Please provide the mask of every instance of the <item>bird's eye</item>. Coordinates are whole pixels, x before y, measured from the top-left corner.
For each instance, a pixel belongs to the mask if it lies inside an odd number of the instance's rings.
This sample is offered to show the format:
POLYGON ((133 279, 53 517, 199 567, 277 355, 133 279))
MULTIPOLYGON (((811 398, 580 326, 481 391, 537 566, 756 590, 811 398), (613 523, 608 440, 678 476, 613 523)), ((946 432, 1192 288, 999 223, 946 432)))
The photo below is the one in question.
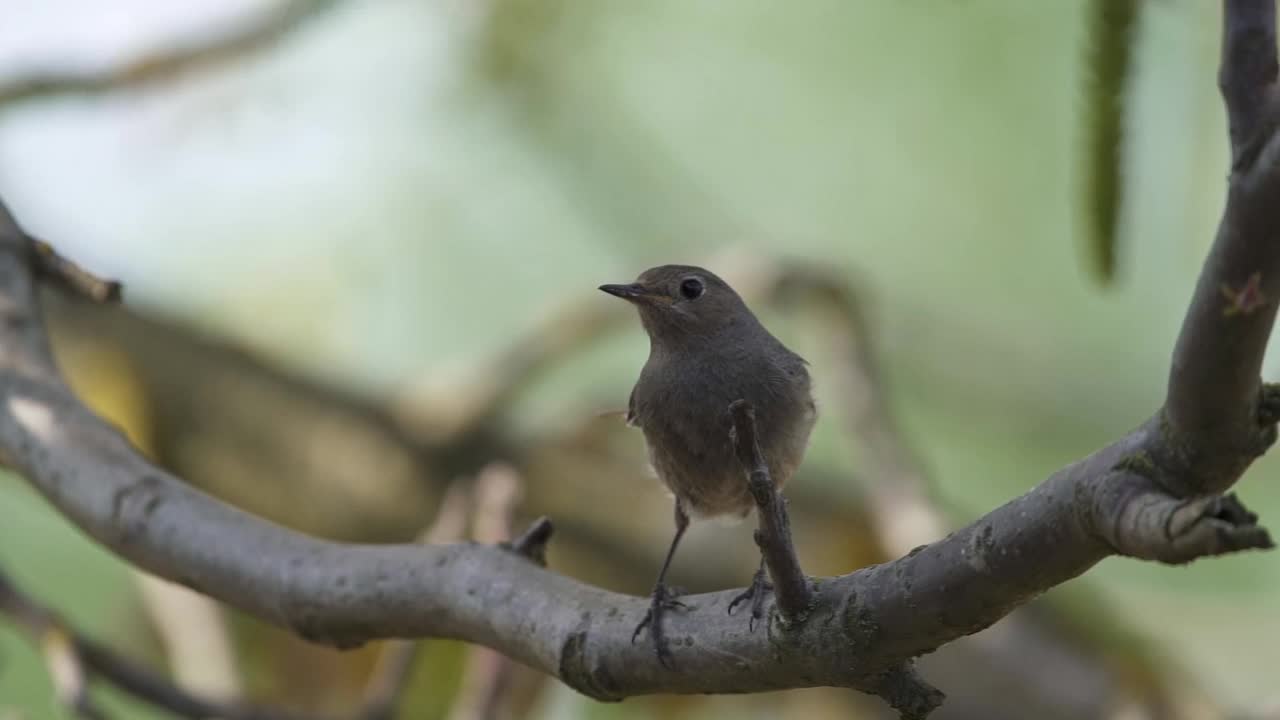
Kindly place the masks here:
POLYGON ((683 280, 680 286, 680 292, 683 297, 689 300, 694 300, 701 296, 705 290, 702 282, 696 278, 688 278, 683 280))

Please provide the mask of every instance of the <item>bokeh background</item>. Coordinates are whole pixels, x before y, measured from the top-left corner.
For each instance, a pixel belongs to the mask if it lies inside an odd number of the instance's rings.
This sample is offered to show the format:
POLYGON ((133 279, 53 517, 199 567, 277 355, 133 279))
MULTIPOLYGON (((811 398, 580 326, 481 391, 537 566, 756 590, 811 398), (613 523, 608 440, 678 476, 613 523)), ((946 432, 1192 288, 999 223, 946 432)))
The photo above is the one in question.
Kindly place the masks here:
MULTIPOLYGON (((208 491, 278 521, 330 538, 408 541, 431 521, 450 482, 467 483, 491 461, 509 462, 522 482, 517 522, 547 511, 560 529, 550 548, 551 567, 624 592, 645 593, 670 535, 670 502, 644 471, 641 437, 600 412, 622 407, 648 347, 635 320, 593 289, 666 261, 707 264, 747 283, 791 262, 817 266, 855 293, 897 437, 929 484, 931 505, 950 525, 966 522, 1144 420, 1162 399, 1170 350, 1225 194, 1225 128, 1215 86, 1219 4, 1186 0, 1142 3, 1124 88, 1123 200, 1114 280, 1101 283, 1088 252, 1086 99, 1092 31, 1085 1, 605 0, 184 0, 2 0, 0 30, 0 193, 30 231, 91 268, 126 282, 127 307, 108 311, 50 298, 50 319, 64 367, 87 398, 159 460, 208 491), (264 28, 255 40, 169 67, 163 59, 264 28)), ((1257 718, 1278 705, 1280 559, 1255 552, 1175 569, 1112 558, 1019 616, 928 660, 929 675, 954 698, 941 718, 1257 718)), ((0 476, 0 564, 16 580, 87 633, 193 687, 339 717, 354 712, 381 647, 332 652, 145 580, 84 537, 17 478, 0 476)), ((760 297, 764 321, 813 362, 824 415, 792 501, 801 558, 812 572, 840 573, 888 556, 866 499, 880 481, 840 410, 843 365, 828 351, 814 305, 760 297)), ((514 670, 500 715, 536 718, 882 717, 879 701, 824 689, 743 698, 644 698, 602 706, 525 670, 514 670)), ((677 583, 699 590, 745 584, 755 563, 749 526, 693 529, 674 568, 677 583)), ((0 719, 61 718, 38 650, 0 621, 0 719)), ((401 717, 448 718, 470 671, 464 645, 423 642, 401 717)), ((1237 489, 1265 517, 1280 517, 1275 459, 1260 461, 1237 489)), ((120 718, 166 717, 104 687, 97 691, 120 718)))

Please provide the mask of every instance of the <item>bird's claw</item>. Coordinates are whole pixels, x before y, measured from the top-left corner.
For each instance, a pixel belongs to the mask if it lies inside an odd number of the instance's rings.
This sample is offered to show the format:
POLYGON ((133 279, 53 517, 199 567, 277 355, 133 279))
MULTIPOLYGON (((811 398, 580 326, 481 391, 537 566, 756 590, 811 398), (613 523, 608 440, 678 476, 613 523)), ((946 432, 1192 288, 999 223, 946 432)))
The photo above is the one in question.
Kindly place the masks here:
POLYGON ((691 607, 678 599, 679 589, 668 588, 665 584, 658 583, 655 587, 651 596, 651 604, 645 616, 635 629, 632 638, 632 644, 647 627, 659 662, 667 669, 675 669, 669 645, 661 624, 663 614, 668 610, 687 610, 691 607))
POLYGON ((727 608, 727 613, 732 615, 737 605, 747 600, 751 600, 751 613, 748 627, 750 632, 754 632, 754 626, 756 622, 764 617, 764 608, 766 597, 774 589, 767 577, 765 569, 763 567, 754 574, 751 585, 743 592, 732 599, 727 608))

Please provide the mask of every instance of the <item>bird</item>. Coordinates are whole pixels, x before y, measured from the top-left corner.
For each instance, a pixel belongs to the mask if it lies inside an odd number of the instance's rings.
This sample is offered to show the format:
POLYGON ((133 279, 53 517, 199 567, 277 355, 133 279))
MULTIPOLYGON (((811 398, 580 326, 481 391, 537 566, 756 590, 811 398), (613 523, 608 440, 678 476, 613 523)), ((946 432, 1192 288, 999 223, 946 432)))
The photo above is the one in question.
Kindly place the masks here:
MULTIPOLYGON (((759 444, 776 488, 780 491, 801 464, 817 415, 807 361, 780 342, 760 322, 730 285, 705 268, 689 265, 662 265, 643 271, 633 283, 600 285, 599 290, 632 303, 650 340, 650 352, 629 397, 626 424, 641 428, 653 471, 673 495, 675 532, 650 597, 650 607, 633 634, 633 642, 647 626, 658 659, 669 668, 674 664, 661 622, 666 610, 687 608, 665 581, 675 552, 692 518, 745 518, 756 508, 731 438, 730 405, 744 399, 755 411, 759 444)), ((770 589, 763 560, 749 588, 730 603, 729 612, 741 601, 752 599, 751 628, 762 615, 763 598, 770 589)))

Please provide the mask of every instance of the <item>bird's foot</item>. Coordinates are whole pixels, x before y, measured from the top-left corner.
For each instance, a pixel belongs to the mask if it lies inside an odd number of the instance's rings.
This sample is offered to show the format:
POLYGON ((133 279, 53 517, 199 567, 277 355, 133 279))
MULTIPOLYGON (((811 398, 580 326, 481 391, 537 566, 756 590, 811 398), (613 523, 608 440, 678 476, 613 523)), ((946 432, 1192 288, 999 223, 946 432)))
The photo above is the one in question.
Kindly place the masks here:
POLYGON ((727 612, 731 615, 737 605, 747 600, 751 600, 751 615, 749 621, 749 632, 754 632, 754 624, 764 617, 764 609, 766 597, 772 592, 773 587, 768 578, 765 568, 761 567, 754 575, 751 585, 743 592, 736 596, 728 605, 727 612))
POLYGON ((632 644, 647 627, 660 663, 669 670, 674 668, 673 661, 668 642, 662 627, 662 618, 667 610, 686 610, 690 607, 676 598, 680 593, 678 589, 671 588, 660 582, 653 588, 650 607, 642 621, 638 624, 633 633, 632 644))

